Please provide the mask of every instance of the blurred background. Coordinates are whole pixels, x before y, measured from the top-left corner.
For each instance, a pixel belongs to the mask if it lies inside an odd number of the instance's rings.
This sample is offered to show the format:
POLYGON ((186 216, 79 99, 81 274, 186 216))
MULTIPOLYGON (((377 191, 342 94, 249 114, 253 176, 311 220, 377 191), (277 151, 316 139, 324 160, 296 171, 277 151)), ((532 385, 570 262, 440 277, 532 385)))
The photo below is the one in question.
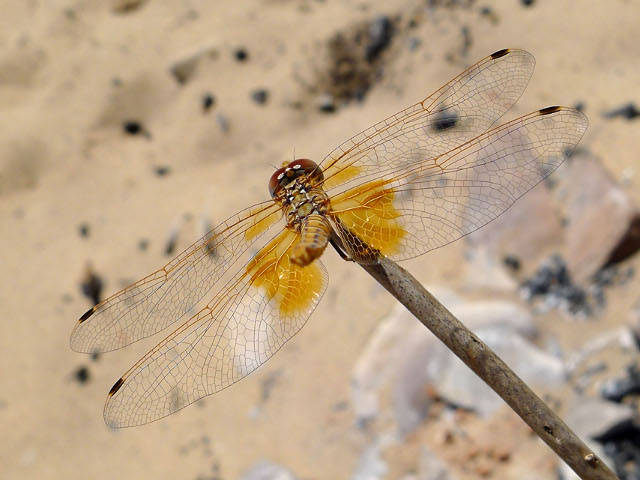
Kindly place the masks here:
POLYGON ((275 167, 297 156, 320 160, 338 144, 376 122, 420 100, 478 60, 501 48, 524 48, 536 57, 537 67, 527 91, 504 120, 555 104, 577 107, 589 117, 590 127, 572 158, 498 220, 464 240, 402 264, 488 343, 624 478, 640 478, 640 432, 635 425, 640 379, 637 363, 640 322, 640 241, 638 136, 640 132, 640 3, 627 1, 461 0, 246 0, 241 2, 129 0, 4 0, 0 22, 0 226, 2 238, 0 305, 0 478, 374 479, 571 479, 552 452, 493 393, 481 384, 359 267, 328 251, 323 257, 331 277, 328 292, 305 328, 262 368, 237 385, 158 422, 138 428, 111 431, 102 420, 102 406, 110 387, 158 338, 107 355, 85 356, 70 351, 69 335, 78 318, 97 301, 154 270, 232 213, 268 197, 267 183, 275 167))

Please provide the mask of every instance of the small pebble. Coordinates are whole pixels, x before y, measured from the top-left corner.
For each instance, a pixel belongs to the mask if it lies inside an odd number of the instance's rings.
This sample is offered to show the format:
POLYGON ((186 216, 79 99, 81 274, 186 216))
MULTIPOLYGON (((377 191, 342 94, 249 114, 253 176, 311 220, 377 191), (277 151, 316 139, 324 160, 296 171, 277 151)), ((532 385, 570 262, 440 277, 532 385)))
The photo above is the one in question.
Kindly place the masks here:
POLYGON ((90 376, 88 368, 86 366, 82 366, 77 369, 74 374, 75 378, 79 383, 83 384, 89 381, 90 376))
POLYGON ((87 268, 86 274, 81 286, 82 293, 89 298, 90 298, 94 305, 100 303, 102 297, 101 296, 103 285, 103 281, 91 268, 87 268))
POLYGON ((316 102, 317 106, 320 111, 326 113, 331 113, 335 112, 336 108, 333 96, 329 94, 325 94, 318 96, 316 102))
POLYGON ((149 245, 149 241, 146 239, 141 239, 138 243, 138 247, 141 251, 145 251, 147 250, 149 245))
POLYGON ((230 127, 229 121, 228 121, 227 117, 222 114, 222 113, 218 112, 216 116, 216 121, 223 132, 225 132, 229 131, 230 127))
POLYGON ((89 236, 89 232, 90 230, 88 225, 84 223, 79 226, 79 232, 81 237, 86 238, 89 236))
POLYGON ((513 255, 507 255, 503 258, 503 262, 506 267, 515 272, 519 271, 521 267, 521 263, 519 259, 513 255))
POLYGON ((367 61, 372 62, 389 46, 393 33, 393 26, 389 17, 385 16, 381 16, 376 18, 369 28, 369 40, 365 50, 365 57, 367 61))
POLYGON ((251 96, 254 101, 255 102, 260 105, 264 105, 267 101, 268 97, 268 91, 265 89, 257 89, 252 92, 251 96))
POLYGON ((234 52, 234 56, 237 61, 239 62, 243 62, 247 60, 248 58, 248 53, 246 49, 242 48, 237 48, 234 52))
POLYGON ((526 7, 530 7, 534 4, 535 0, 521 0, 521 3, 526 7))
POLYGON ((156 175, 161 176, 159 177, 166 176, 170 171, 169 167, 165 166, 157 166, 156 168, 155 166, 155 171, 156 175))
POLYGON ((125 121, 123 124, 123 128, 124 132, 130 135, 136 135, 140 134, 143 130, 142 126, 139 122, 135 121, 125 121))
POLYGON ((212 94, 208 93, 207 93, 203 95, 202 100, 202 104, 203 112, 206 112, 211 109, 215 102, 215 98, 212 94))
POLYGON ((621 107, 608 111, 603 114, 605 118, 610 118, 621 117, 630 120, 640 116, 640 110, 633 103, 629 103, 621 107))

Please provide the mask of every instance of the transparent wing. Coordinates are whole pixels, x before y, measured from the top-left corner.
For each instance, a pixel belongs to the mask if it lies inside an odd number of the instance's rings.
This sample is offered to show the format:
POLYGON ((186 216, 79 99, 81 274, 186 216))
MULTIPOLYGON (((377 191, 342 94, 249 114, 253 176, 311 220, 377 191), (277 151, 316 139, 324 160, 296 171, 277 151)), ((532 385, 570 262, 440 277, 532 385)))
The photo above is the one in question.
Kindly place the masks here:
POLYGON ((223 287, 210 303, 166 338, 129 370, 111 389, 104 410, 105 422, 114 427, 134 426, 150 422, 168 415, 207 395, 215 393, 240 380, 265 362, 288 340, 300 330, 320 300, 326 288, 328 277, 324 266, 317 260, 307 267, 299 267, 290 262, 290 250, 300 237, 288 228, 276 236, 223 287))
POLYGON ((268 201, 246 209, 228 219, 176 257, 164 267, 106 299, 85 313, 76 325, 71 335, 71 349, 81 352, 111 351, 125 346, 162 330, 177 321, 191 310, 212 288, 215 284, 256 240, 282 217, 281 209, 274 202, 268 201))
POLYGON ((524 50, 506 49, 494 53, 475 64, 422 101, 372 126, 339 146, 320 163, 325 179, 324 188, 331 194, 338 193, 340 184, 349 187, 367 178, 376 179, 384 169, 403 166, 408 163, 436 157, 485 132, 512 107, 526 88, 535 67, 535 58, 524 50))
POLYGON ((519 198, 550 174, 564 161, 579 142, 589 123, 582 113, 566 107, 550 107, 529 114, 498 127, 442 155, 383 171, 375 180, 364 181, 331 199, 332 209, 331 216, 334 228, 351 257, 361 263, 375 263, 380 253, 398 261, 411 258, 448 244, 482 227, 504 212, 519 198))

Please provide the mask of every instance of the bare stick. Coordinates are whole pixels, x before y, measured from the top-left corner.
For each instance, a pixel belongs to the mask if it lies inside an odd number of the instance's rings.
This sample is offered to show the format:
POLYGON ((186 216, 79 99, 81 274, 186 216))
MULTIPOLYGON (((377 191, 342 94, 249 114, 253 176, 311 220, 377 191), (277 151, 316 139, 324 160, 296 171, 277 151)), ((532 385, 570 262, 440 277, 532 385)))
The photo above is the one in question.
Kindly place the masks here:
POLYGON ((399 301, 505 401, 536 433, 558 456, 572 468, 581 479, 613 480, 618 478, 601 459, 596 456, 536 394, 484 343, 468 329, 435 298, 409 273, 391 260, 384 258, 377 265, 360 265, 399 301))

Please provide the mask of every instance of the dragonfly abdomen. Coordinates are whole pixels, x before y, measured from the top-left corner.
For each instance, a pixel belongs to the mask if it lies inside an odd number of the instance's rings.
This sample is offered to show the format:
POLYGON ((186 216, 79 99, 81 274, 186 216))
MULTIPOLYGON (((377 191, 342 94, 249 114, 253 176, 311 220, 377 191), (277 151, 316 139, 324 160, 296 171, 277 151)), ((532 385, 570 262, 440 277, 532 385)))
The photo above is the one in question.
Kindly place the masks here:
POLYGON ((328 219, 322 214, 312 213, 303 220, 299 242, 293 248, 290 258, 293 263, 300 266, 307 266, 322 255, 328 244, 331 233, 331 226, 328 219))

